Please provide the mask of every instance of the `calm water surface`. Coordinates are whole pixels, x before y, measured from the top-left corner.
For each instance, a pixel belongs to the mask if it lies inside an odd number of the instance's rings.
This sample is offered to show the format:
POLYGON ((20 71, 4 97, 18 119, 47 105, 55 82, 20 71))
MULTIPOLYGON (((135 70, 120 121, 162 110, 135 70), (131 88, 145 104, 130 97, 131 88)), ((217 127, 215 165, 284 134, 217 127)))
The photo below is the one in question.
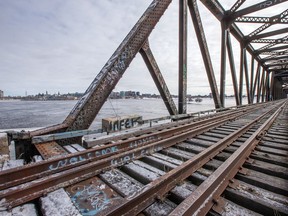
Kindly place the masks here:
MULTIPOLYGON (((77 102, 78 101, 0 101, 0 129, 32 128, 43 127, 60 123, 64 120, 77 102)), ((143 119, 155 118, 169 115, 164 103, 161 99, 122 99, 112 100, 108 99, 105 103, 97 117, 91 125, 90 129, 100 128, 102 118, 127 115, 136 114, 143 116, 143 119)), ((187 112, 196 112, 210 109, 214 109, 214 103, 212 99, 204 98, 201 103, 193 102, 187 105, 187 112)), ((235 98, 230 98, 226 100, 226 107, 235 106, 235 98)))

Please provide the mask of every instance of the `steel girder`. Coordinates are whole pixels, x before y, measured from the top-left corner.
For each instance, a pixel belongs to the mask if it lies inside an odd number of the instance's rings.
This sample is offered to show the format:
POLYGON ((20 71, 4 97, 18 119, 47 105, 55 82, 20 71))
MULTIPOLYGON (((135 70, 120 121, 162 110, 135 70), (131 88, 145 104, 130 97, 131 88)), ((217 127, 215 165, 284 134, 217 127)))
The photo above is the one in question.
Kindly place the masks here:
POLYGON ((122 76, 129 65, 143 45, 151 32, 171 2, 171 0, 154 0, 120 45, 88 88, 82 97, 72 110, 64 122, 70 126, 67 129, 68 131, 73 130, 87 129, 91 124, 100 110, 106 100, 122 76))
POLYGON ((235 22, 253 23, 262 23, 279 24, 287 24, 288 22, 288 18, 273 19, 270 17, 259 17, 247 16, 243 16, 241 17, 237 17, 235 20, 235 22))
POLYGON ((251 6, 235 12, 231 16, 232 19, 237 19, 235 18, 243 16, 247 14, 248 14, 261 10, 271 7, 284 2, 288 0, 276 0, 270 1, 272 0, 267 0, 251 6))
POLYGON ((178 103, 178 110, 179 114, 185 114, 187 111, 187 106, 186 108, 187 100, 187 49, 187 0, 179 0, 179 82, 178 103))
MULTIPOLYGON (((224 106, 225 101, 226 55, 226 47, 227 50, 234 90, 235 98, 237 105, 242 103, 243 86, 244 76, 249 103, 252 103, 257 87, 257 102, 259 102, 261 91, 263 100, 263 92, 273 91, 272 87, 273 83, 268 84, 269 76, 268 74, 265 79, 265 73, 272 71, 276 75, 278 71, 287 68, 287 50, 281 51, 278 50, 287 48, 287 46, 278 47, 272 47, 278 44, 288 44, 287 37, 269 39, 268 37, 287 33, 288 27, 260 34, 259 33, 271 26, 288 22, 287 16, 288 9, 276 16, 270 17, 257 17, 249 16, 249 14, 288 1, 288 0, 269 0, 247 7, 243 9, 239 9, 246 0, 237 0, 230 10, 225 10, 217 0, 200 0, 221 23, 222 27, 221 66, 221 74, 220 93, 219 95, 217 85, 200 15, 197 4, 197 0, 179 0, 179 68, 179 113, 186 113, 187 57, 187 2, 189 8, 203 59, 216 109, 224 106), (241 55, 239 88, 238 90, 237 76, 234 62, 233 51, 230 37, 230 33, 238 40, 241 46, 241 55), (261 27, 245 36, 237 25, 238 22, 257 23, 265 23, 261 27), (254 69, 251 65, 250 77, 247 61, 246 50, 252 55, 252 64, 257 60, 257 68, 255 78, 254 75, 254 69), (257 50, 253 48, 252 43, 267 43, 263 47, 257 50), (262 54, 272 55, 261 59, 262 54), (270 64, 266 64, 271 61, 277 61, 270 64)), ((172 100, 169 92, 152 53, 148 43, 145 44, 151 32, 165 11, 172 0, 154 0, 99 73, 88 88, 83 96, 75 106, 62 124, 57 125, 42 129, 30 134, 35 135, 50 133, 56 131, 85 129, 89 127, 105 101, 116 85, 135 56, 139 51, 142 55, 165 103, 170 114, 177 113, 176 107, 172 100)), ((275 92, 273 92, 274 98, 279 98, 275 92)), ((274 74, 270 80, 274 81, 274 74)), ((270 99, 268 94, 265 99, 270 99)))
POLYGON ((196 34, 200 48, 206 71, 210 85, 210 87, 212 94, 214 100, 215 108, 219 108, 222 107, 220 97, 217 86, 211 59, 209 52, 208 46, 207 44, 203 26, 202 23, 196 0, 188 0, 188 5, 196 34))
MULTIPOLYGON (((240 62, 239 81, 239 96, 240 104, 242 103, 243 79, 243 75, 245 75, 246 86, 250 83, 249 93, 247 90, 247 96, 251 95, 249 101, 252 103, 256 88, 256 84, 255 79, 253 88, 252 89, 253 77, 253 70, 251 66, 251 71, 248 71, 247 66, 247 60, 243 57, 246 50, 252 55, 252 59, 257 61, 259 66, 263 68, 263 70, 280 69, 287 66, 286 65, 278 64, 271 68, 266 66, 265 62, 268 60, 285 59, 287 55, 286 46, 280 46, 276 47, 277 44, 287 44, 287 36, 282 38, 269 39, 268 37, 272 36, 274 37, 288 32, 288 27, 260 34, 258 34, 272 25, 280 24, 288 22, 288 18, 284 18, 288 15, 288 9, 287 9, 275 16, 269 17, 259 17, 249 16, 250 13, 254 12, 286 2, 288 0, 265 1, 239 10, 239 7, 245 2, 240 0, 239 0, 233 5, 231 9, 226 11, 217 0, 210 1, 206 0, 201 0, 201 1, 221 23, 225 22, 233 36, 238 40, 241 46, 240 62), (237 22, 260 23, 264 23, 264 24, 247 35, 244 35, 236 24, 237 22), (253 49, 252 43, 265 43, 267 44, 257 50, 253 49), (266 58, 262 58, 261 55, 272 55, 266 58), (247 79, 247 71, 250 72, 250 78, 247 79), (246 74, 243 74, 244 70, 246 74)), ((261 83, 265 84, 266 80, 261 83)), ((258 75, 254 78, 257 79, 258 75)), ((227 48, 229 50, 228 45, 227 48)))
POLYGON ((140 54, 141 54, 152 77, 165 104, 168 111, 170 115, 174 115, 178 114, 177 109, 163 77, 155 59, 149 45, 148 41, 147 40, 140 50, 140 54))

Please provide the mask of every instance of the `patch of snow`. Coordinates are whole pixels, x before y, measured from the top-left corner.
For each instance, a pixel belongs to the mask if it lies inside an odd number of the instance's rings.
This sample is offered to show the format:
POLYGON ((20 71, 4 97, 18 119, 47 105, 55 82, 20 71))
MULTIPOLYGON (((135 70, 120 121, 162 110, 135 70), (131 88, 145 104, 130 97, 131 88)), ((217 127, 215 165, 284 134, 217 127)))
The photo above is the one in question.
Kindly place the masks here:
POLYGON ((5 161, 3 166, 2 169, 3 170, 5 170, 21 166, 25 165, 24 164, 24 160, 22 159, 18 159, 20 160, 11 160, 5 161))
POLYGON ((33 157, 33 161, 36 162, 43 161, 43 160, 42 156, 38 155, 34 155, 33 157))
POLYGON ((239 206, 234 203, 230 203, 230 202, 226 200, 224 208, 224 211, 222 213, 223 216, 237 216, 252 215, 257 216, 261 214, 257 214, 257 213, 247 209, 241 206, 239 206))
POLYGON ((176 204, 171 202, 171 201, 166 200, 162 202, 160 201, 158 201, 154 203, 146 209, 144 211, 147 215, 160 216, 165 216, 169 214, 177 205, 176 204))
POLYGON ((113 187, 122 193, 126 196, 131 196, 135 194, 141 189, 143 188, 143 185, 125 174, 122 172, 118 170, 110 170, 100 175, 105 181, 109 182, 109 184, 113 185, 113 187))
POLYGON ((18 206, 9 211, 1 211, 0 209, 0 216, 36 216, 38 215, 34 204, 25 204, 21 206, 18 206))
POLYGON ((44 216, 79 216, 81 215, 72 202, 70 198, 63 188, 60 189, 50 193, 45 197, 41 197, 40 199, 42 212, 44 216))

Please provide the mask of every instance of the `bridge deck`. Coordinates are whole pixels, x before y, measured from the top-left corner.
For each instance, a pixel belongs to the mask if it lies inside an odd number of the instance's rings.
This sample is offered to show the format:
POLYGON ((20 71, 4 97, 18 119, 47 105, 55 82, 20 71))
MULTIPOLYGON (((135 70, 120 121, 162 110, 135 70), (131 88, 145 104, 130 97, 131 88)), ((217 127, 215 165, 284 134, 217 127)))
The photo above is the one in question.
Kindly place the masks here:
MULTIPOLYGON (((86 141, 83 145, 79 144, 62 145, 60 140, 52 141, 35 145, 34 153, 42 156, 36 162, 21 166, 14 168, 4 166, 0 174, 0 201, 1 208, 0 215, 8 215, 17 212, 28 215, 79 215, 183 215, 195 213, 213 215, 257 215, 288 214, 287 201, 288 187, 288 158, 288 102, 283 100, 260 104, 251 105, 199 117, 195 117, 155 126, 112 137, 86 141)), ((12 161, 5 163, 13 166, 12 161)))

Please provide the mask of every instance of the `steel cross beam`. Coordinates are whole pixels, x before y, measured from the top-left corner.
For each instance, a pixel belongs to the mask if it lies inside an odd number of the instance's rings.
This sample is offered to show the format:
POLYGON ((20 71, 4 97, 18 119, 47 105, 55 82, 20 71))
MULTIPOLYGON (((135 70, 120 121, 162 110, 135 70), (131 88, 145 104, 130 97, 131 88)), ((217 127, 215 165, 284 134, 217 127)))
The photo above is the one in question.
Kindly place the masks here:
POLYGON ((235 2, 235 3, 231 8, 229 11, 231 13, 235 12, 246 0, 237 0, 237 2, 235 2))
POLYGON ((177 109, 170 93, 163 77, 155 59, 149 45, 148 39, 140 50, 140 54, 141 54, 152 77, 164 102, 168 111, 170 115, 174 115, 178 114, 177 109))
POLYGON ((267 37, 274 36, 279 34, 283 34, 288 32, 288 28, 284 28, 282 29, 281 29, 269 32, 256 35, 253 36, 248 39, 249 42, 256 39, 259 39, 267 37))
POLYGON ((233 21, 236 22, 253 23, 262 23, 279 24, 287 24, 288 22, 288 18, 272 19, 274 18, 268 17, 262 17, 246 16, 241 16, 243 17, 238 17, 233 21))
POLYGON ((204 31, 201 19, 196 1, 197 0, 188 0, 188 5, 193 23, 195 31, 197 37, 201 52, 209 82, 214 102, 215 106, 215 108, 219 108, 222 107, 220 97, 217 86, 216 81, 214 74, 212 63, 209 52, 208 46, 206 40, 204 31))
POLYGON ((276 56, 278 55, 272 55, 267 57, 266 57, 261 60, 262 62, 271 61, 282 59, 287 59, 288 57, 288 55, 276 56))
POLYGON ((236 19, 238 17, 244 16, 244 15, 255 12, 260 10, 265 9, 270 7, 284 2, 288 0, 267 0, 251 6, 238 11, 232 14, 231 17, 232 19, 236 19))
POLYGON ((251 37, 257 34, 258 34, 268 28, 272 25, 276 24, 275 22, 279 20, 280 20, 288 15, 288 9, 284 11, 278 15, 274 16, 269 19, 271 21, 269 22, 264 24, 258 28, 254 31, 250 33, 248 37, 251 37))
POLYGON ((273 43, 270 43, 265 46, 262 47, 257 50, 256 51, 256 52, 259 51, 267 49, 276 45, 276 44, 280 44, 283 40, 284 41, 288 39, 288 36, 286 36, 280 39, 275 40, 273 43))
POLYGON ((251 43, 273 43, 282 44, 286 44, 288 43, 288 39, 283 40, 281 39, 254 39, 256 40, 252 40, 251 43))
POLYGON ((106 100, 124 73, 135 56, 141 48, 155 26, 171 2, 171 0, 154 0, 120 45, 88 88, 85 93, 72 110, 64 122, 69 125, 68 131, 74 130, 87 129, 91 124, 106 100))
POLYGON ((283 45, 285 46, 279 46, 271 48, 263 49, 259 50, 261 49, 255 51, 255 53, 260 54, 266 52, 270 52, 279 50, 286 49, 288 48, 288 45, 283 45))

